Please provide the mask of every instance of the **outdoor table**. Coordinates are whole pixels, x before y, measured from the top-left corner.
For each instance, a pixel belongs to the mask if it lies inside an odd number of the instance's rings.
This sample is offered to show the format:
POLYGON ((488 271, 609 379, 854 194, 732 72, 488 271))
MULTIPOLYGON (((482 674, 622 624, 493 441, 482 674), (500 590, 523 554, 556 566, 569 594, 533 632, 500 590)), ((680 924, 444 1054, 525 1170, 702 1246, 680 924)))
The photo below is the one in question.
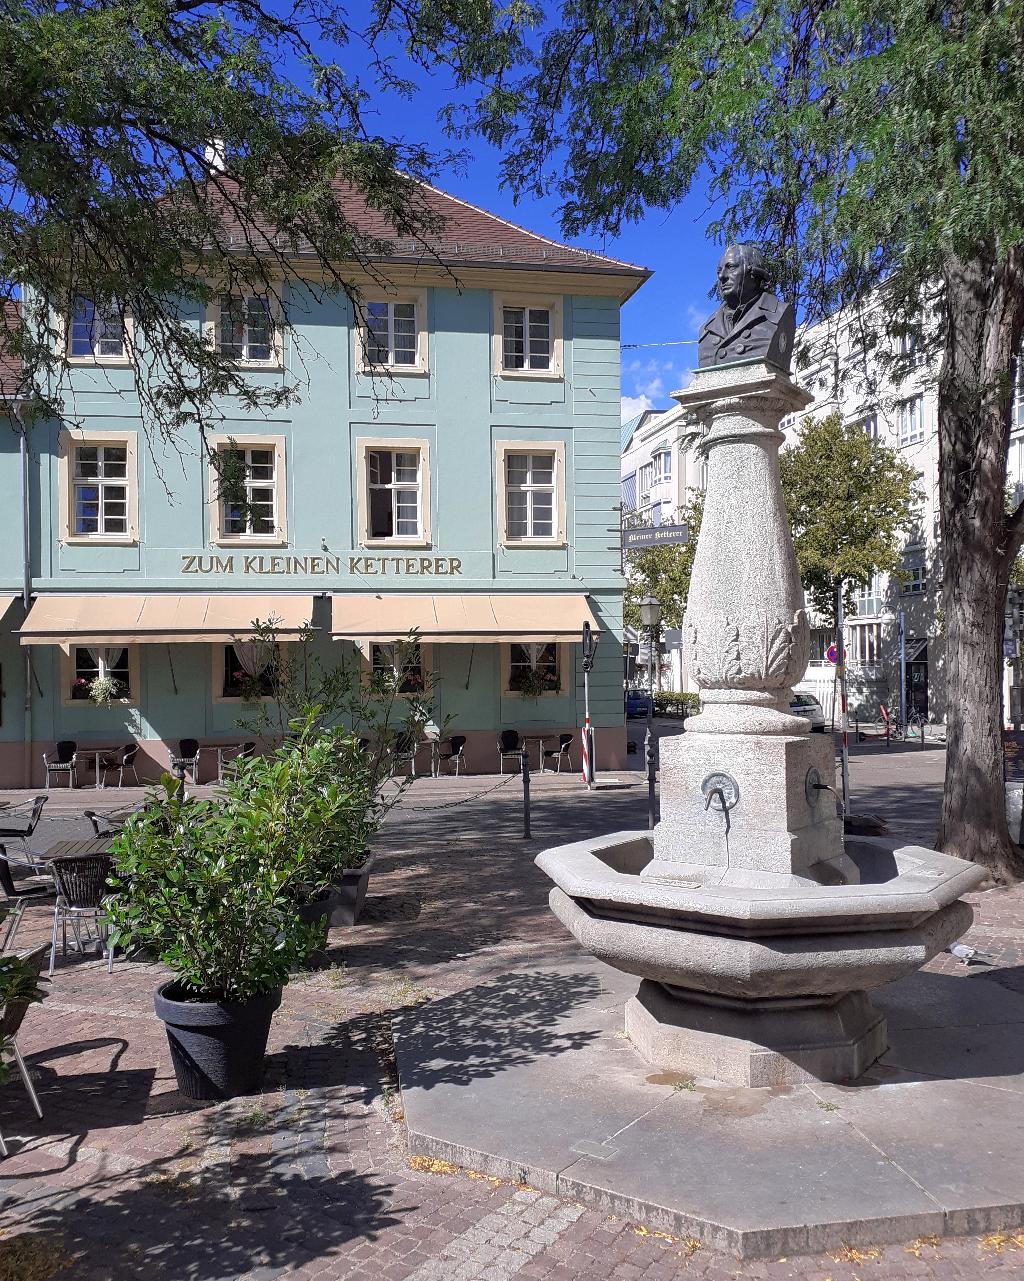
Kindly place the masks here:
POLYGON ((106 747, 79 747, 76 752, 80 755, 93 757, 95 777, 94 789, 105 789, 105 774, 100 765, 101 756, 108 756, 120 749, 108 746, 106 747))
MULTIPOLYGON (((439 753, 441 740, 436 737, 428 737, 421 740, 416 746, 415 753, 417 755, 422 751, 429 747, 431 752, 431 764, 430 771, 432 777, 437 777, 439 769, 439 753)), ((413 772, 415 775, 415 757, 413 763, 413 772)))
POLYGON ((554 736, 550 732, 542 734, 527 734, 521 735, 521 741, 528 751, 529 744, 533 743, 537 743, 538 768, 539 772, 544 772, 544 752, 546 742, 554 736))
POLYGON ((60 858, 86 856, 111 853, 114 834, 80 839, 66 839, 55 842, 47 851, 38 853, 37 857, 45 862, 60 858))

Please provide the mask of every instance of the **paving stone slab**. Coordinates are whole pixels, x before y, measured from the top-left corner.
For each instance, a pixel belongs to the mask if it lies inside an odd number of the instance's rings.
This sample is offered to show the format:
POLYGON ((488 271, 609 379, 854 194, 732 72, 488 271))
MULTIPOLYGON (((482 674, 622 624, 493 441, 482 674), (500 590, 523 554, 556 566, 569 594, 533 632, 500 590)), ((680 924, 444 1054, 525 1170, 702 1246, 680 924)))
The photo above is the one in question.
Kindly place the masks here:
MULTIPOLYGON (((1019 1105, 1024 1083, 1024 1029, 1017 992, 964 975, 924 973, 893 985, 893 1050, 855 1086, 817 1085, 746 1089, 656 1072, 635 1053, 622 1033, 622 1009, 638 982, 588 957, 563 966, 534 968, 401 1013, 394 1020, 396 1052, 411 1150, 539 1187, 750 1258, 1019 1226, 1024 1220, 1024 1118, 1019 1105), (515 1012, 500 1016, 502 992, 533 1015, 519 1032, 515 1012)), ((885 988, 873 995, 888 1017, 885 988)))

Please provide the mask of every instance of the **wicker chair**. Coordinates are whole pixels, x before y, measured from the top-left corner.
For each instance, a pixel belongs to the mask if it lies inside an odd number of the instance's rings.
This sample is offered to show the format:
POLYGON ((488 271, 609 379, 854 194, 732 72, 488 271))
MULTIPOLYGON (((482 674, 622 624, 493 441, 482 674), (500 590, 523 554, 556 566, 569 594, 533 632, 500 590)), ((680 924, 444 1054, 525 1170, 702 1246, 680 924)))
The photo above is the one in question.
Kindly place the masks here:
POLYGON ((139 782, 135 761, 140 749, 138 743, 130 743, 119 749, 103 755, 98 758, 97 766, 102 776, 102 784, 106 787, 106 776, 108 772, 118 771, 118 776, 117 788, 123 787, 125 771, 130 771, 134 785, 138 786, 139 782))
POLYGON ((256 743, 251 741, 238 746, 232 745, 217 747, 217 776, 218 782, 224 781, 225 777, 233 772, 234 762, 250 758, 255 754, 256 743))
MULTIPOLYGON (((43 1114, 32 1080, 17 1043, 16 1038, 29 1007, 29 1002, 11 1003, 0 1010, 0 1044, 7 1046, 12 1050, 18 1071, 37 1116, 41 1119, 43 1114)), ((28 961, 35 969, 37 974, 42 972, 47 950, 45 944, 18 955, 28 961)), ((7 1156, 7 1149, 0 1134, 0 1155, 7 1156)))
POLYGON ((437 762, 448 761, 449 772, 458 776, 461 768, 464 763, 464 754, 467 738, 463 735, 453 735, 449 741, 449 750, 437 752, 437 762))
POLYGON ((179 741, 177 754, 169 751, 169 759, 171 768, 183 781, 186 772, 191 773, 193 785, 198 785, 198 767, 200 748, 198 740, 187 738, 179 741))
POLYGON ((62 934, 62 956, 67 955, 67 925, 70 920, 80 952, 84 946, 80 926, 89 927, 90 922, 95 924, 99 938, 103 940, 103 953, 107 960, 108 974, 113 969, 113 948, 106 943, 106 919, 102 904, 107 880, 113 861, 107 854, 69 856, 51 860, 50 867, 57 890, 50 954, 49 973, 52 977, 55 966, 58 931, 62 934))
POLYGON ((570 750, 575 736, 570 733, 561 733, 559 737, 559 745, 557 749, 544 749, 542 756, 542 773, 546 769, 546 765, 549 759, 558 763, 554 772, 560 773, 563 761, 572 769, 570 750))
POLYGON ((78 784, 77 775, 77 745, 74 741, 64 740, 57 743, 54 753, 43 753, 45 772, 45 788, 49 790, 51 773, 56 775, 58 779, 63 776, 67 778, 68 786, 77 788, 78 784))
POLYGON ((519 733, 515 730, 505 730, 500 733, 497 742, 497 748, 499 756, 499 772, 504 773, 504 763, 506 759, 515 760, 522 767, 522 746, 519 733))
POLYGON ((415 759, 417 752, 417 743, 414 734, 409 731, 401 731, 396 735, 391 752, 391 774, 393 778, 400 768, 408 768, 412 777, 415 777, 415 759))

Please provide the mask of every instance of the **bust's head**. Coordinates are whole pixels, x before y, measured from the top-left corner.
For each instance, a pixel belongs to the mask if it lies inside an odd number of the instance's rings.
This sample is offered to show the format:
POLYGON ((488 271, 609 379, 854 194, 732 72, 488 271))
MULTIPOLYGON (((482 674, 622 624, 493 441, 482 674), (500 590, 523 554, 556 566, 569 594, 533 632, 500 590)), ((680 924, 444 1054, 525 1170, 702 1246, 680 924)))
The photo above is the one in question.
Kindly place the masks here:
POLYGON ((758 246, 750 243, 739 243, 727 247, 720 260, 717 270, 717 282, 720 295, 727 306, 733 309, 744 305, 760 295, 767 288, 769 277, 764 255, 758 246))

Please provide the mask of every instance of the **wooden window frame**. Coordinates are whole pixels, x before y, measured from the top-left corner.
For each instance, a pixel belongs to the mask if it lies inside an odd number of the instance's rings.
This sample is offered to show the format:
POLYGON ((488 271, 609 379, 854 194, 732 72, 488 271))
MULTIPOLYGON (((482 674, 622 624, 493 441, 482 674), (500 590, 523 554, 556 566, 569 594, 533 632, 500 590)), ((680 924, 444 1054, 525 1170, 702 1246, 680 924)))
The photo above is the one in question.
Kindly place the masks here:
POLYGON ((79 546, 134 546, 139 544, 139 487, 137 431, 96 431, 75 427, 66 427, 61 430, 58 441, 58 463, 59 541, 65 544, 79 546), (75 479, 74 474, 74 453, 79 446, 86 447, 112 446, 126 448, 127 530, 125 534, 100 533, 92 534, 79 534, 74 532, 75 479))
POLYGON ((505 548, 554 548, 567 546, 566 521, 566 489, 565 442, 561 440, 534 440, 499 440, 495 442, 495 485, 498 545, 505 548), (536 454, 545 453, 554 455, 554 501, 553 505, 554 531, 551 537, 509 538, 507 526, 506 485, 506 459, 509 454, 536 454))
MULTIPOLYGON (((427 314, 427 296, 425 290, 399 289, 385 293, 369 293, 359 299, 356 313, 355 336, 355 359, 357 372, 364 376, 385 375, 398 377, 403 375, 420 376, 429 374, 427 314), (369 360, 365 310, 372 303, 402 304, 411 302, 415 307, 416 358, 414 364, 376 363, 369 360)), ((393 318, 389 323, 389 334, 393 328, 393 318)))
POLYGON ((554 295, 533 295, 526 293, 494 293, 493 299, 492 342, 492 373, 494 377, 513 380, 562 381, 564 376, 563 306, 561 297, 554 295), (508 369, 504 367, 504 311, 506 307, 546 309, 550 315, 551 362, 548 369, 508 369))
POLYGON ((223 508, 219 493, 219 480, 214 463, 210 459, 207 466, 209 519, 208 524, 208 543, 213 546, 237 548, 281 547, 288 546, 287 458, 286 436, 280 435, 245 433, 209 433, 208 440, 210 447, 218 451, 230 449, 233 445, 239 449, 273 449, 274 456, 277 530, 273 533, 235 535, 223 533, 223 508))
MULTIPOLYGON (((88 707, 103 711, 103 705, 97 704, 90 699, 73 699, 70 692, 77 669, 77 665, 74 658, 74 651, 78 649, 88 649, 92 646, 78 644, 72 640, 67 647, 61 647, 60 658, 61 705, 65 707, 88 707)), ((135 708, 139 707, 140 691, 140 645, 126 644, 120 648, 128 649, 128 658, 130 693, 128 697, 112 700, 109 706, 135 708)))
POLYGON ((359 437, 356 441, 356 508, 357 520, 356 541, 359 546, 371 548, 427 548, 432 546, 431 531, 431 500, 430 441, 423 437, 383 438, 359 437), (391 452, 417 452, 419 457, 420 533, 417 537, 405 535, 386 538, 374 538, 370 537, 369 476, 368 454, 376 450, 391 452))

